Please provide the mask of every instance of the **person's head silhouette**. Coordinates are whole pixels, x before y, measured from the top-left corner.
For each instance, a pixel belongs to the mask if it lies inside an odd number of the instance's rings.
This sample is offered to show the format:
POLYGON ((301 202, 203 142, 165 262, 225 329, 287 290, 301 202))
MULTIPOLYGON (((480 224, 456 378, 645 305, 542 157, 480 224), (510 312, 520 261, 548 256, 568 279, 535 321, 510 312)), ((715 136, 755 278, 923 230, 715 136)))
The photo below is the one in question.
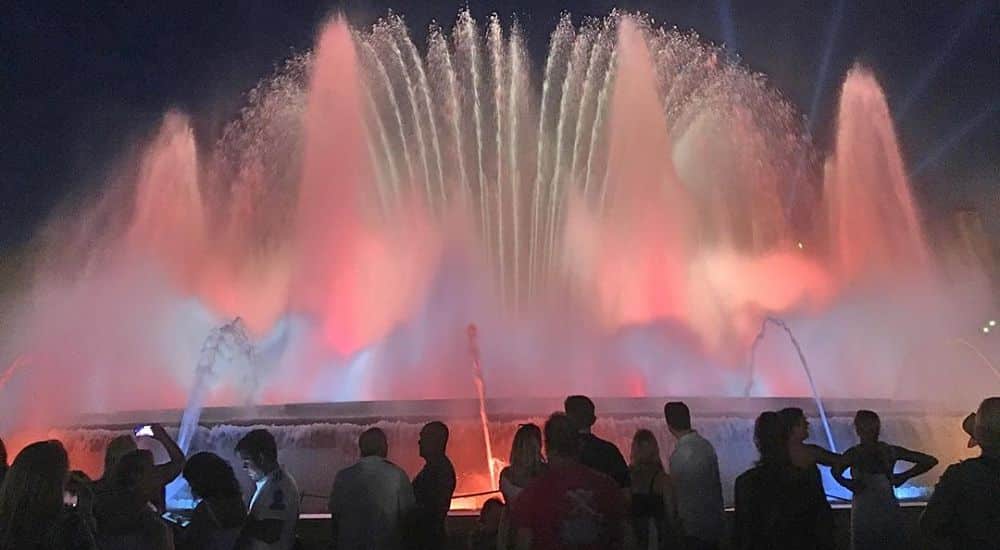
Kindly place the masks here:
POLYGON ((582 395, 573 395, 566 398, 564 402, 564 408, 565 414, 577 432, 589 432, 596 421, 595 404, 589 397, 582 395))
POLYGON ((984 455, 995 456, 1000 456, 1000 397, 991 397, 984 400, 980 405, 976 413, 974 434, 976 440, 982 449, 984 455))

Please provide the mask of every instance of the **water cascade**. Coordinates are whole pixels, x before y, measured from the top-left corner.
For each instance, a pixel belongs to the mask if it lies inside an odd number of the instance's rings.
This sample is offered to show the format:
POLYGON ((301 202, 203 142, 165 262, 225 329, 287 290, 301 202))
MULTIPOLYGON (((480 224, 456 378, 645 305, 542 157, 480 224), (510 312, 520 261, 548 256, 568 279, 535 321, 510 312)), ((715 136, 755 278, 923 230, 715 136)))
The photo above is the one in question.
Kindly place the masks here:
MULTIPOLYGON (((1000 339, 967 332, 995 314, 988 279, 972 264, 957 267, 929 244, 884 93, 872 70, 854 66, 843 78, 830 151, 813 145, 801 116, 771 83, 699 36, 620 11, 576 24, 568 14, 557 22, 544 57, 532 57, 524 29, 497 14, 478 22, 464 9, 450 28, 432 26, 424 44, 415 43, 403 17, 392 15, 361 29, 336 16, 319 27, 313 50, 291 57, 245 96, 247 103, 215 143, 197 143, 190 116, 174 110, 114 167, 101 191, 58 208, 37 239, 37 261, 23 263, 30 282, 5 307, 0 362, 13 365, 0 377, 0 430, 9 433, 74 422, 86 412, 184 409, 180 438, 185 448, 197 447, 201 407, 330 402, 398 402, 477 399, 479 412, 461 420, 471 425, 470 467, 481 468, 483 435, 490 473, 462 482, 465 493, 496 484, 493 451, 508 435, 495 419, 519 415, 493 409, 505 399, 549 399, 580 392, 599 397, 703 396, 741 401, 744 394, 792 399, 813 396, 833 447, 825 406, 837 399, 900 399, 969 410, 974 389, 995 383, 994 372, 979 367, 942 370, 940 365, 984 361, 953 344, 963 337, 988 360, 1000 353, 1000 339), (798 356, 761 342, 767 323, 785 329, 798 356), (478 327, 473 366, 476 383, 469 384, 469 342, 457 336, 472 318, 478 327), (253 380, 218 375, 232 361, 246 362, 253 380), (263 335, 281 332, 281 346, 267 347, 263 335), (747 386, 747 350, 753 379, 747 386)), ((337 424, 336 437, 355 437, 357 425, 337 424)), ((721 420, 719 437, 736 444, 721 420)))

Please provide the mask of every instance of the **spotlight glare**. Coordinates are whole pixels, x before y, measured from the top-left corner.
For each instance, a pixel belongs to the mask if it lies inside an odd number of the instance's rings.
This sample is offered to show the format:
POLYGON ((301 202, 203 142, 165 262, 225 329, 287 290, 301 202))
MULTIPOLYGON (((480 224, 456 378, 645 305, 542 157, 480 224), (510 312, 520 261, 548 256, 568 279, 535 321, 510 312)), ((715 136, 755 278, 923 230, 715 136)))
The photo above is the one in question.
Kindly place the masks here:
POLYGON ((983 333, 987 334, 990 333, 990 327, 987 326, 982 328, 983 333))
POLYGON ((997 321, 995 320, 990 320, 988 323, 989 327, 996 327, 997 323, 997 321))
POLYGON ((804 249, 804 244, 802 241, 798 241, 797 243, 797 247, 801 250, 802 249, 804 249))

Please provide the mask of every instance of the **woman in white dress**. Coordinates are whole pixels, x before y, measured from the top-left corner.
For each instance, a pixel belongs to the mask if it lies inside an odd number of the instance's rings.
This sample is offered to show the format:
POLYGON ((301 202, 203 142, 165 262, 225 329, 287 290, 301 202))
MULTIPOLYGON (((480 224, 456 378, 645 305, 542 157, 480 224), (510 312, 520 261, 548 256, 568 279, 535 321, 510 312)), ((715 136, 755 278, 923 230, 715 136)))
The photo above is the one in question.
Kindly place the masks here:
POLYGON ((834 478, 853 493, 851 520, 851 542, 854 550, 902 548, 905 543, 901 512, 893 489, 910 479, 926 472, 937 464, 937 460, 932 456, 880 441, 880 419, 874 411, 858 410, 853 421, 860 443, 844 452, 845 465, 833 467, 834 478), (893 473, 897 461, 911 462, 913 466, 901 473, 893 473), (843 474, 848 467, 851 471, 851 478, 845 478, 843 474))

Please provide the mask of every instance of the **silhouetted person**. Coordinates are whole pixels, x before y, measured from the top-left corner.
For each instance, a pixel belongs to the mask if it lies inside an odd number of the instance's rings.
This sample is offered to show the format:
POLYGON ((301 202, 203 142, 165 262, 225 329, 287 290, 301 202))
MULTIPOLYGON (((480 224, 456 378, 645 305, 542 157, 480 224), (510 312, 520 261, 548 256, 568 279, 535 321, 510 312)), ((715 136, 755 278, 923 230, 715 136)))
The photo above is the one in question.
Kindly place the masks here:
POLYGON ((627 464, 619 449, 612 443, 602 439, 593 434, 591 430, 596 421, 595 406, 591 399, 582 395, 575 395, 567 398, 564 403, 564 411, 578 434, 578 452, 579 462, 583 465, 594 469, 609 476, 617 482, 621 488, 627 488, 629 484, 629 472, 627 464))
POLYGON ((542 452, 542 438, 541 429, 533 423, 520 425, 514 436, 509 457, 510 463, 500 472, 499 487, 506 504, 501 518, 500 533, 499 537, 502 548, 506 548, 514 542, 516 535, 511 526, 511 506, 520 492, 545 471, 546 465, 542 452))
POLYGON ((246 518, 246 510, 244 506, 241 488, 233 470, 229 463, 214 453, 206 452, 199 452, 189 458, 184 468, 183 476, 190 486, 193 496, 200 501, 195 508, 189 525, 181 531, 177 538, 177 549, 192 550, 233 550, 246 518))
POLYGON ((759 459, 755 466, 737 477, 735 484, 735 520, 733 536, 734 548, 738 550, 808 550, 833 547, 832 533, 826 506, 818 502, 814 488, 808 483, 803 483, 802 476, 797 474, 789 460, 786 431, 777 413, 767 410, 757 417, 754 427, 754 441, 759 453, 759 459))
POLYGON ((444 423, 437 421, 425 424, 421 430, 418 444, 420 455, 425 461, 425 465, 413 480, 412 485, 416 503, 415 547, 425 550, 435 550, 447 547, 447 534, 445 523, 453 494, 456 486, 456 478, 453 466, 446 454, 449 431, 444 423))
MULTIPOLYGON (((152 483, 157 488, 151 497, 151 501, 161 512, 165 511, 165 487, 180 475, 184 467, 185 459, 183 452, 160 424, 153 424, 152 429, 152 438, 161 444, 167 452, 169 459, 167 463, 154 465, 151 475, 152 483)), ((118 460, 125 455, 138 449, 135 438, 131 433, 114 437, 109 443, 106 449, 104 463, 104 472, 101 478, 94 482, 93 489, 96 497, 111 490, 112 484, 109 476, 114 470, 118 460)))
POLYGON ((937 460, 932 456, 885 443, 879 440, 881 424, 877 414, 869 410, 858 410, 853 423, 860 442, 843 453, 846 465, 834 466, 833 471, 834 478, 853 493, 851 516, 851 537, 853 550, 901 548, 905 543, 903 517, 893 490, 911 478, 926 472, 937 464, 937 460), (904 472, 896 474, 894 468, 897 461, 911 462, 913 466, 904 472), (851 469, 851 479, 845 479, 843 475, 846 468, 851 469))
POLYGON ((721 482, 717 455, 712 444, 691 427, 690 410, 683 402, 667 402, 664 407, 664 414, 668 429, 677 441, 669 460, 671 477, 675 491, 680 526, 688 548, 709 549, 717 547, 724 531, 724 515, 721 482))
POLYGON ((102 550, 128 550, 138 548, 154 550, 170 550, 175 548, 171 529, 160 517, 152 503, 159 488, 153 477, 154 464, 152 453, 147 450, 134 450, 120 457, 112 473, 110 490, 97 495, 94 506, 94 513, 98 530, 98 544, 102 550))
POLYGON ((540 428, 536 425, 530 423, 520 425, 514 436, 509 457, 510 463, 501 471, 499 482, 500 489, 506 503, 510 504, 516 497, 531 481, 542 473, 546 466, 542 452, 542 436, 540 428))
POLYGON ((1 485, 8 469, 8 457, 6 448, 2 439, 0 439, 0 483, 1 485))
POLYGON ((735 500, 733 546, 736 550, 766 550, 782 548, 781 512, 779 504, 782 497, 779 482, 788 463, 781 423, 776 413, 772 411, 765 411, 757 417, 754 427, 754 443, 760 456, 755 466, 739 475, 735 481, 734 492, 735 500))
POLYGON ((1000 397, 991 397, 982 402, 976 414, 974 435, 981 449, 981 456, 949 466, 939 480, 923 514, 920 524, 923 532, 929 537, 949 540, 955 549, 1000 549, 1000 397))
POLYGON ((628 531, 624 495, 619 486, 609 477, 578 462, 578 428, 564 414, 555 413, 546 422, 544 431, 549 467, 520 494, 513 506, 513 523, 517 530, 517 550, 543 549, 548 550, 614 550, 626 547, 628 531))
MULTIPOLYGON (((469 534, 467 550, 497 550, 501 521, 505 507, 503 502, 497 498, 491 498, 485 502, 475 525, 469 534)), ((499 548, 507 549, 503 545, 499 548)))
POLYGON ((974 433, 976 421, 976 413, 971 413, 963 419, 962 428, 965 433, 969 436, 967 443, 967 448, 973 448, 979 445, 975 438, 975 433, 974 433))
POLYGON ((820 472, 817 465, 821 464, 830 467, 846 464, 843 457, 816 445, 804 443, 809 436, 809 422, 801 408, 791 407, 778 411, 778 416, 781 422, 783 439, 785 443, 789 464, 788 474, 792 485, 796 491, 801 490, 811 496, 811 504, 802 503, 810 513, 815 512, 817 520, 817 530, 816 537, 818 548, 833 548, 833 514, 825 493, 820 472))
POLYGON ((415 504, 413 490, 405 472, 386 458, 388 454, 388 442, 385 434, 380 428, 372 428, 363 432, 359 438, 360 461, 339 471, 333 484, 329 501, 334 545, 335 550, 397 550, 403 547, 406 534, 403 529, 411 518, 415 504))
POLYGON ((653 433, 645 429, 640 429, 634 435, 631 446, 630 478, 631 482, 630 494, 631 522, 637 545, 640 549, 670 547, 666 541, 673 541, 678 527, 674 497, 674 491, 670 475, 666 473, 661 458, 658 443, 653 433))
POLYGON ((256 429, 247 433, 237 444, 235 450, 241 460, 244 471, 255 484, 255 490, 249 505, 246 523, 240 536, 239 547, 254 550, 291 550, 295 543, 295 530, 299 515, 299 492, 295 480, 279 465, 277 445, 272 434, 264 429, 256 429))
POLYGON ((14 460, 0 489, 0 550, 96 550, 97 546, 88 524, 78 511, 64 505, 64 491, 68 473, 68 456, 61 443, 54 440, 33 443, 24 448, 14 460))
POLYGON ((95 521, 93 515, 94 497, 93 488, 93 482, 85 472, 78 470, 69 471, 69 473, 64 491, 64 503, 69 507, 76 509, 84 520, 88 522, 88 527, 91 532, 96 534, 97 530, 95 521))

